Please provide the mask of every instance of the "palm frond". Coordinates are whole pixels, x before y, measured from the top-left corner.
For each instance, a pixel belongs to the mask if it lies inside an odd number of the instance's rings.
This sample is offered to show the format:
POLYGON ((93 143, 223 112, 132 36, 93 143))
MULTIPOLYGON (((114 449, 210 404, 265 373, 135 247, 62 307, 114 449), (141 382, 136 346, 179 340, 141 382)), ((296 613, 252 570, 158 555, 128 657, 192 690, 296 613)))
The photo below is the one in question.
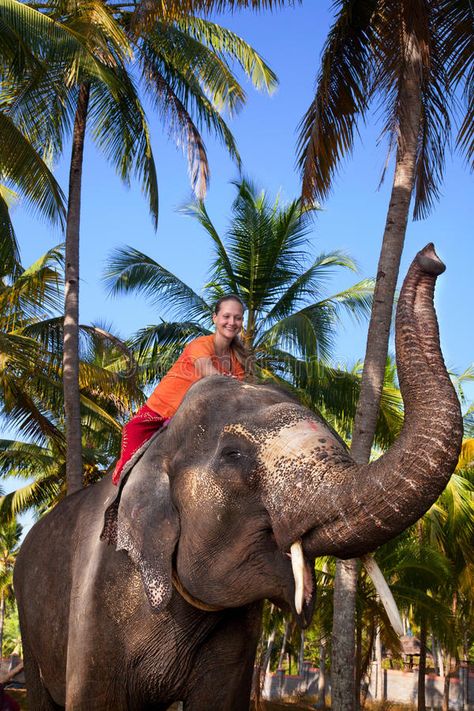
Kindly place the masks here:
POLYGON ((57 503, 62 493, 64 496, 64 482, 58 481, 57 475, 53 475, 40 478, 0 498, 0 519, 4 521, 32 509, 39 510, 51 507, 52 503, 57 503))
POLYGON ((0 184, 0 259, 2 275, 12 275, 19 271, 20 252, 18 243, 10 216, 9 204, 7 199, 8 188, 0 184))
POLYGON ((270 94, 278 87, 278 80, 275 74, 258 53, 247 43, 235 33, 208 20, 193 16, 189 16, 184 19, 178 18, 176 24, 183 27, 187 33, 191 34, 200 42, 204 42, 224 60, 229 58, 238 62, 246 75, 255 87, 260 90, 264 89, 270 94))
POLYGON ((2 439, 0 442, 0 475, 3 477, 16 477, 28 479, 38 475, 38 472, 51 474, 57 466, 57 459, 52 451, 49 449, 30 442, 2 439))
POLYGON ((364 319, 368 318, 371 312, 375 284, 375 280, 371 279, 365 279, 336 294, 326 298, 319 302, 323 305, 332 305, 335 318, 339 318, 339 313, 341 309, 347 311, 359 322, 364 319))
POLYGON ((339 10, 337 18, 329 33, 323 52, 315 97, 300 124, 297 151, 297 159, 302 178, 302 195, 305 202, 324 199, 328 194, 340 160, 353 149, 357 117, 364 116, 371 90, 370 81, 371 77, 370 46, 372 35, 371 19, 377 5, 377 0, 362 2, 355 0, 339 0, 334 4, 339 10))
POLYGON ((3 0, 0 4, 0 21, 3 29, 0 35, 0 56, 2 60, 0 64, 0 76, 8 75, 20 79, 27 73, 37 71, 45 60, 56 66, 69 66, 69 82, 77 80, 79 71, 84 71, 97 78, 102 78, 102 65, 85 46, 83 38, 68 27, 45 14, 17 0, 3 0))
POLYGON ((463 440, 461 452, 457 466, 457 470, 461 470, 470 468, 474 468, 474 438, 471 438, 463 440))
POLYGON ((162 56, 149 41, 142 46, 140 58, 144 75, 148 77, 147 91, 168 128, 170 136, 187 150, 188 165, 192 187, 198 199, 204 198, 209 178, 209 169, 205 147, 199 128, 204 127, 212 131, 226 147, 231 157, 240 165, 240 159, 234 139, 227 125, 188 66, 180 66, 176 55, 162 56), (191 114, 195 116, 196 122, 192 119, 191 114))
POLYGON ((65 446, 64 435, 49 416, 42 411, 42 405, 36 401, 19 380, 10 377, 8 384, 8 392, 5 392, 5 377, 3 385, 3 409, 8 418, 9 425, 15 429, 23 436, 34 443, 44 444, 48 441, 52 441, 59 451, 63 451, 65 446))
POLYGON ((114 15, 113 8, 98 0, 83 0, 80 4, 67 7, 64 15, 59 6, 58 11, 64 17, 62 25, 82 39, 92 56, 99 58, 101 63, 107 67, 116 67, 132 59, 133 53, 130 41, 125 30, 114 15))
POLYGON ((132 349, 138 353, 138 358, 140 361, 144 354, 153 359, 157 358, 161 349, 172 347, 182 350, 187 343, 200 336, 207 335, 211 333, 208 329, 195 322, 189 321, 183 321, 179 322, 163 322, 157 325, 149 326, 139 330, 135 335, 130 344, 132 349))
POLYGON ((64 199, 63 192, 54 177, 32 145, 18 129, 13 122, 4 112, 0 111, 0 142, 3 147, 0 158, 0 172, 4 178, 12 183, 23 196, 28 205, 44 217, 54 222, 62 222, 65 216, 64 199))
MULTIPOLYGON (((266 316, 265 323, 271 323, 287 316, 300 304, 302 299, 314 301, 321 300, 324 288, 329 280, 333 275, 335 267, 341 267, 356 271, 356 264, 349 256, 341 252, 336 251, 328 254, 319 254, 311 266, 299 275, 288 287, 266 316)), ((356 285, 348 291, 348 296, 353 293, 357 295, 363 290, 356 285)), ((337 300, 340 294, 330 297, 326 301, 337 300)), ((341 296, 346 292, 341 292, 341 296)))
POLYGON ((61 247, 55 247, 48 251, 29 267, 22 271, 18 270, 17 275, 11 285, 5 287, 0 294, 0 308, 2 328, 7 331, 15 330, 53 313, 62 308, 61 276, 56 270, 56 266, 62 266, 63 257, 61 247))
POLYGON ((104 83, 96 83, 92 84, 89 114, 94 139, 101 150, 117 171, 122 180, 128 185, 132 174, 136 174, 141 181, 143 191, 148 198, 150 210, 156 229, 158 218, 158 183, 148 127, 143 109, 133 82, 125 70, 118 68, 114 71, 118 81, 112 89, 104 83))
POLYGON ((227 288, 227 292, 238 293, 239 286, 233 270, 232 264, 224 244, 209 216, 203 201, 198 201, 187 205, 182 208, 181 212, 196 219, 206 231, 213 241, 216 257, 214 269, 214 281, 216 277, 217 270, 219 282, 222 288, 227 288))
POLYGON ((474 167, 474 21, 472 3, 468 0, 441 0, 436 6, 437 13, 436 22, 439 28, 439 33, 443 40, 443 58, 448 74, 449 81, 457 88, 464 85, 464 97, 466 105, 466 112, 457 136, 457 142, 471 168, 474 167))
POLYGON ((174 314, 185 314, 191 320, 199 320, 208 318, 211 314, 211 309, 202 298, 180 279, 153 260, 139 251, 131 247, 116 249, 110 256, 104 278, 105 285, 110 294, 115 295, 126 293, 140 293, 145 295, 152 304, 164 308, 167 313, 174 314))
POLYGON ((191 82, 195 87, 199 86, 209 99, 213 107, 220 112, 227 110, 231 116, 241 108, 245 100, 245 93, 227 64, 225 54, 219 52, 213 47, 208 46, 198 36, 197 25, 194 32, 188 30, 193 27, 193 18, 184 18, 179 22, 172 24, 160 23, 156 25, 149 39, 156 57, 170 70, 180 74, 186 82, 191 82))
POLYGON ((258 10, 267 8, 271 9, 302 2, 299 0, 179 0, 179 2, 169 2, 151 3, 147 0, 138 0, 132 20, 132 26, 137 28, 142 27, 151 27, 158 20, 164 20, 168 22, 179 20, 183 15, 200 12, 208 13, 248 8, 258 10))
POLYGON ((333 314, 331 309, 324 305, 317 304, 304 307, 277 322, 262 334, 255 344, 256 348, 261 348, 267 344, 271 345, 276 344, 281 348, 296 352, 304 358, 312 358, 323 361, 328 361, 334 343, 333 314))

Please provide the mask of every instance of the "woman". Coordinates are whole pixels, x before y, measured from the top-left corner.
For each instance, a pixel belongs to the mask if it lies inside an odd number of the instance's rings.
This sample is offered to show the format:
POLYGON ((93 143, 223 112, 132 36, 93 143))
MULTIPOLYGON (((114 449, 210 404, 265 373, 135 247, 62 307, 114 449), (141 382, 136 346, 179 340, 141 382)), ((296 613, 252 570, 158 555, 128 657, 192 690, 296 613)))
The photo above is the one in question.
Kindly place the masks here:
POLYGON ((124 466, 138 449, 158 430, 166 425, 175 413, 191 385, 198 380, 206 376, 216 374, 233 377, 242 380, 245 375, 245 350, 239 338, 243 323, 244 305, 238 296, 231 294, 217 300, 212 318, 215 326, 215 334, 198 337, 187 345, 174 365, 162 379, 145 404, 129 422, 124 426, 122 436, 121 456, 114 470, 113 483, 118 484, 124 466))

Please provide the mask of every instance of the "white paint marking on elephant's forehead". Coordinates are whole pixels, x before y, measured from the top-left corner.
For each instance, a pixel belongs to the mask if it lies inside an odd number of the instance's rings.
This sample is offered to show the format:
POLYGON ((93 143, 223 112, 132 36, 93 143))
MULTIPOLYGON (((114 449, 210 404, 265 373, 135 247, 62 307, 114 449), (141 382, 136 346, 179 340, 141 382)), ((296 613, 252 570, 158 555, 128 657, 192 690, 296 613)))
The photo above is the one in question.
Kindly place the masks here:
POLYGON ((282 428, 272 436, 267 439, 262 448, 261 458, 267 467, 275 466, 282 458, 287 459, 313 454, 318 449, 326 449, 335 445, 340 449, 340 444, 323 424, 313 420, 303 420, 294 424, 282 428))

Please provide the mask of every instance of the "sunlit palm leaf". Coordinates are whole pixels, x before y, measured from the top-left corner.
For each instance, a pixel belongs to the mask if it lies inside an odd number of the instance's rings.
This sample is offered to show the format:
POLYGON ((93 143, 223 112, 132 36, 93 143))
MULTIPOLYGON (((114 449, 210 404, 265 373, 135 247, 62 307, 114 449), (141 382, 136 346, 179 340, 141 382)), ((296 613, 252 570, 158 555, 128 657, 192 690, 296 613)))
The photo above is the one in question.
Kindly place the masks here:
MULTIPOLYGON (((298 276, 288 287, 266 316, 264 324, 270 324, 285 317, 301 304, 302 299, 320 300, 328 280, 334 275, 334 267, 343 267, 355 271, 356 266, 353 260, 341 252, 333 252, 332 254, 320 254, 310 267, 298 276)), ((355 285, 349 290, 323 301, 336 301, 343 298, 343 294, 354 294, 355 299, 367 290, 362 288, 363 285, 368 286, 368 282, 361 282, 360 285, 355 285)))
POLYGON ((37 344, 31 339, 19 334, 7 333, 0 332, 0 349, 1 365, 0 372, 3 379, 8 374, 8 370, 14 371, 15 369, 22 370, 27 370, 31 368, 36 361, 38 354, 37 344))
POLYGON ((204 196, 209 177, 209 168, 204 143, 198 127, 204 127, 212 131, 227 148, 231 156, 239 163, 240 159, 234 139, 226 124, 187 65, 183 67, 176 63, 175 56, 166 57, 149 39, 141 48, 142 71, 148 80, 148 91, 169 130, 172 137, 187 150, 189 172, 192 186, 196 196, 201 200, 204 196))
POLYGON ((13 274, 19 271, 19 247, 11 220, 8 196, 11 191, 6 186, 0 185, 0 263, 3 265, 2 270, 3 274, 13 274))
POLYGON ((2 149, 0 156, 0 174, 3 178, 15 185, 31 208, 51 220, 61 222, 64 218, 64 196, 57 182, 43 161, 26 138, 17 128, 11 119, 4 113, 0 111, 0 142, 2 149))
POLYGON ((62 308, 62 292, 60 283, 61 277, 56 268, 62 266, 62 253, 60 248, 53 248, 43 255, 33 264, 28 268, 18 272, 12 284, 4 287, 0 292, 0 321, 4 330, 9 331, 16 329, 35 319, 42 318, 62 308))
POLYGON ((0 442, 0 475, 7 477, 33 478, 38 472, 51 473, 56 470, 57 461, 53 453, 50 449, 39 446, 34 443, 2 439, 0 442))
POLYGON ((83 70, 96 77, 101 78, 101 65, 86 48, 82 38, 64 25, 23 3, 16 0, 0 0, 0 20, 2 28, 0 35, 0 75, 9 74, 21 79, 27 71, 37 70, 45 58, 49 61, 54 60, 55 65, 66 64, 71 68, 70 80, 74 81, 79 71, 83 70))
POLYGON ((232 264, 224 244, 212 222, 207 212, 204 202, 199 201, 185 206, 181 211, 185 214, 195 218, 206 231, 211 238, 213 242, 216 255, 214 270, 213 280, 218 280, 220 287, 231 293, 238 293, 239 286, 234 273, 232 264))
POLYGON ((129 185, 131 175, 136 175, 141 179, 143 191, 149 200, 149 206, 156 228, 158 219, 158 183, 148 127, 143 109, 134 85, 126 71, 117 68, 116 72, 119 79, 118 87, 112 91, 105 83, 96 83, 92 85, 90 107, 89 112, 93 136, 98 146, 114 167, 123 181, 129 185))
POLYGON ((63 483, 58 481, 57 475, 41 477, 40 478, 4 496, 0 500, 0 520, 7 520, 32 508, 40 510, 51 506, 53 502, 57 502, 64 493, 63 483))
POLYGON ((264 342, 279 344, 281 347, 298 352, 304 357, 312 357, 318 360, 328 360, 334 343, 334 320, 332 310, 319 305, 307 306, 279 321, 265 332, 256 343, 256 347, 261 347, 264 342))
POLYGON ((457 466, 457 469, 461 470, 470 468, 474 468, 474 439, 465 439, 462 444, 461 452, 457 466))
POLYGON ((27 390, 23 388, 21 383, 11 379, 9 385, 8 399, 4 406, 4 413, 6 414, 9 426, 13 427, 26 439, 36 443, 45 444, 48 440, 53 441, 60 451, 64 449, 64 435, 51 420, 42 410, 41 403, 36 402, 27 390))
POLYGON ((221 54, 213 47, 208 47, 192 30, 192 18, 183 18, 180 23, 172 24, 158 23, 147 38, 153 51, 170 73, 175 73, 183 78, 186 86, 190 85, 195 87, 200 86, 202 90, 209 99, 216 110, 220 111, 227 110, 231 115, 242 107, 245 97, 245 93, 234 75, 229 68, 225 60, 225 54, 221 54), (191 26, 191 34, 187 29, 191 26))
MULTIPOLYGON (((281 7, 295 4, 295 0, 181 0, 169 2, 150 2, 150 0, 138 0, 132 24, 137 27, 143 26, 148 27, 158 20, 174 21, 186 14, 200 12, 208 13, 241 8, 263 9, 281 7)), ((297 4, 302 0, 296 0, 297 4)))
POLYGON ((191 34, 200 42, 204 42, 223 58, 227 56, 239 62, 243 70, 257 89, 265 89, 271 94, 277 88, 278 80, 275 74, 258 53, 247 43, 234 33, 206 19, 190 16, 185 19, 177 18, 176 24, 183 27, 187 33, 191 34))
POLYGON ((375 281, 371 279, 365 279, 332 296, 328 297, 320 302, 321 305, 330 305, 333 310, 334 317, 338 318, 341 310, 343 310, 349 313, 359 322, 369 316, 371 312, 375 281))
POLYGON ((143 293, 153 305, 163 307, 167 313, 181 315, 186 314, 192 320, 209 317, 210 309, 204 300, 180 279, 149 257, 132 247, 116 249, 108 261, 107 270, 104 277, 104 281, 109 293, 115 295, 127 293, 143 293))

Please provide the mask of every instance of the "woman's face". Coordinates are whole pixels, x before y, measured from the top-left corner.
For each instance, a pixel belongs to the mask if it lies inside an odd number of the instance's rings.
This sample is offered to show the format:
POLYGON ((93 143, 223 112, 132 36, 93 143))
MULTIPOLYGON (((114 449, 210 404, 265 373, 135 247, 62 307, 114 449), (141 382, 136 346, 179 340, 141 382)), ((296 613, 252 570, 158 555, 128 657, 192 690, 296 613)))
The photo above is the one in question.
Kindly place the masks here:
POLYGON ((233 299, 229 299, 222 302, 217 313, 213 314, 213 319, 216 329, 216 333, 228 340, 232 339, 239 334, 242 328, 243 320, 243 309, 240 303, 233 299))

